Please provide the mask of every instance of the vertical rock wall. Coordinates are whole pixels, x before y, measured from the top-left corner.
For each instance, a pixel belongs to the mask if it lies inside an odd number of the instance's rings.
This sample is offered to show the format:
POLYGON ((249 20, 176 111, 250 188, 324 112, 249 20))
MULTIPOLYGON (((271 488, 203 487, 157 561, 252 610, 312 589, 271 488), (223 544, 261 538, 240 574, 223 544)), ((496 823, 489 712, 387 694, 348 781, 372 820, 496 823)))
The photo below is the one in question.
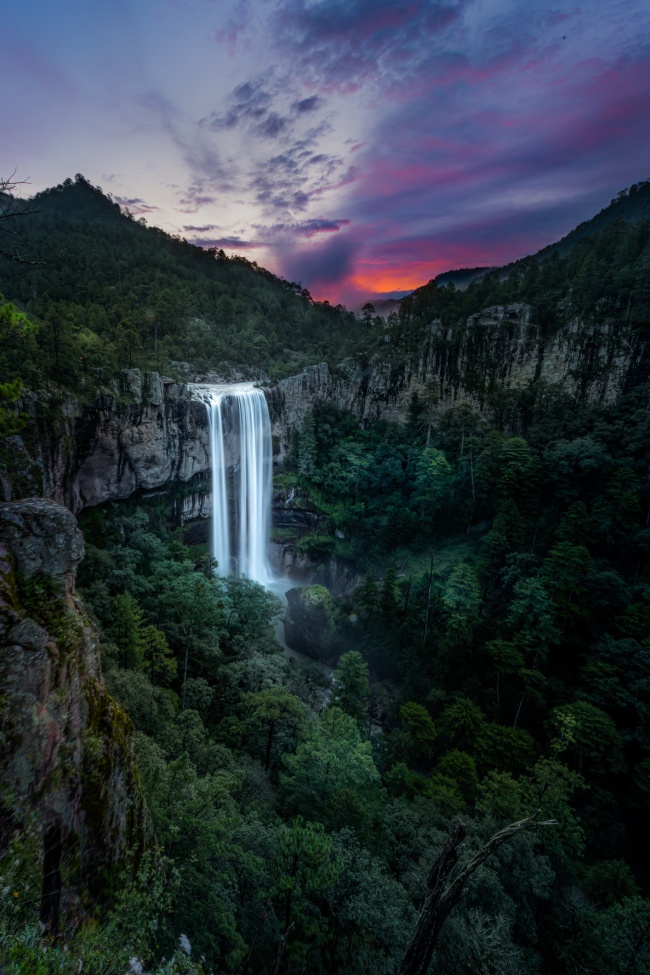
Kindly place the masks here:
POLYGON ((491 307, 469 317, 465 323, 447 324, 438 319, 430 323, 418 355, 400 354, 401 338, 387 329, 386 353, 372 358, 366 365, 350 360, 340 363, 334 373, 325 363, 307 368, 298 375, 282 380, 268 393, 278 460, 290 451, 293 437, 307 411, 316 403, 329 402, 356 415, 363 422, 382 420, 405 422, 414 393, 426 399, 433 383, 438 414, 464 401, 482 413, 487 407, 489 394, 505 389, 524 389, 540 383, 558 386, 578 402, 614 402, 629 385, 650 372, 650 349, 647 339, 616 321, 586 323, 575 318, 548 336, 533 321, 533 308, 524 304, 491 307))
MULTIPOLYGON (((0 731, 0 822, 19 825, 35 815, 44 840, 44 869, 48 876, 57 876, 62 848, 71 843, 78 857, 80 874, 88 888, 95 890, 103 870, 120 863, 129 849, 142 848, 149 834, 130 741, 132 722, 102 687, 96 635, 77 600, 75 590, 76 568, 84 553, 83 538, 70 511, 50 500, 31 499, 0 505, 0 698, 3 702, 0 731)), ((45 923, 59 910, 45 898, 45 923)), ((56 884, 53 880, 49 897, 57 899, 56 884)))

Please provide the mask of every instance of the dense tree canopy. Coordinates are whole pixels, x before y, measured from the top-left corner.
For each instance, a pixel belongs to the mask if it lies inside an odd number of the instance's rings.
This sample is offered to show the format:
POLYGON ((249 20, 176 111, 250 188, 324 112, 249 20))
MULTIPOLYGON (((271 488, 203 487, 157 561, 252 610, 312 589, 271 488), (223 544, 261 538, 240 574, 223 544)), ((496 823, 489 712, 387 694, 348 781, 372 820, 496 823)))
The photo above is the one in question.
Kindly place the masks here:
MULTIPOLYGON (((80 517, 87 548, 77 581, 97 631, 106 686, 130 716, 139 777, 152 825, 151 844, 111 877, 102 900, 90 902, 71 867, 60 940, 44 941, 35 922, 43 856, 38 822, 0 822, 0 959, 8 975, 120 975, 129 970, 171 975, 217 972, 247 975, 382 975, 428 969, 434 975, 613 975, 646 975, 650 965, 650 859, 646 839, 650 792, 650 481, 647 359, 642 356, 616 401, 537 382, 524 389, 500 388, 479 349, 461 384, 476 396, 436 412, 438 388, 432 380, 413 398, 407 423, 363 425, 331 403, 313 405, 278 484, 309 504, 310 527, 290 529, 284 540, 317 574, 328 561, 356 582, 340 597, 328 596, 331 659, 320 667, 283 653, 273 633, 282 605, 249 579, 215 577, 206 546, 189 547, 170 515, 170 497, 145 497, 88 511, 80 517), (426 945, 433 917, 440 918, 430 967, 426 945), (461 877, 464 896, 445 900, 461 877)), ((134 364, 165 367, 178 359, 219 369, 225 360, 274 373, 310 358, 381 351, 387 366, 398 367, 429 350, 432 320, 449 326, 449 362, 466 318, 493 304, 528 302, 535 326, 549 339, 568 322, 610 322, 643 347, 650 326, 649 221, 604 226, 603 233, 473 282, 465 291, 429 284, 409 297, 384 329, 367 306, 362 320, 311 301, 304 291, 245 261, 203 251, 128 219, 104 194, 80 178, 37 199, 41 212, 24 242, 50 253, 51 265, 0 267, 0 286, 11 301, 0 307, 0 435, 7 444, 23 422, 12 409, 25 381, 78 388, 134 364)), ((24 611, 43 614, 55 599, 45 581, 16 580, 24 611)), ((584 383, 602 366, 591 352, 584 357, 584 383)))

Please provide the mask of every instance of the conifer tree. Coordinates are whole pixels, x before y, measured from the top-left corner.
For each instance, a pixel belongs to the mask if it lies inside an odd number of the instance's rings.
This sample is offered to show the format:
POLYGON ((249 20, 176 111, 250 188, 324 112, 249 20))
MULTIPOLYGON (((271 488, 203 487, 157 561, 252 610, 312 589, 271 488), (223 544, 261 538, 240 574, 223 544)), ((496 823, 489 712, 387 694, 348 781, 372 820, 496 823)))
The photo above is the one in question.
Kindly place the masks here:
POLYGON ((336 706, 359 722, 363 720, 366 705, 369 693, 369 673, 367 665, 358 651, 349 651, 340 658, 335 674, 332 698, 332 704, 336 706))

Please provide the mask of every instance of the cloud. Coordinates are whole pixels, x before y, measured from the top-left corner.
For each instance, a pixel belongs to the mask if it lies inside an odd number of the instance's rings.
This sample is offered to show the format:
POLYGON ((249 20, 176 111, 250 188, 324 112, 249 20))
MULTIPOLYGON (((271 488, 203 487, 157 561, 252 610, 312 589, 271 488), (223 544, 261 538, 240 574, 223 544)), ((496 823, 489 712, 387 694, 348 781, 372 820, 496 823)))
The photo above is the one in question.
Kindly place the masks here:
POLYGON ((314 95, 296 100, 291 95, 292 87, 285 77, 276 77, 273 72, 262 77, 252 78, 236 86, 230 94, 226 111, 213 112, 201 119, 199 124, 215 132, 240 129, 263 140, 276 140, 283 135, 294 139, 294 134, 303 122, 304 117, 318 112, 326 106, 325 98, 314 95))
POLYGON ((190 213, 194 213, 206 206, 213 205, 216 201, 216 197, 208 191, 206 179, 195 179, 190 184, 182 193, 180 197, 178 207, 181 212, 190 213))
POLYGON ((275 112, 270 112, 263 121, 258 124, 257 129, 262 136, 266 138, 274 139, 288 130, 289 120, 275 112))
POLYGON ((230 56, 233 57, 237 54, 239 45, 245 36, 252 23, 254 15, 253 5, 247 0, 240 0, 235 5, 230 16, 227 20, 225 26, 216 30, 214 37, 216 42, 221 45, 226 45, 230 56))
POLYGON ((314 95, 300 100, 294 103, 293 108, 294 112, 301 114, 312 112, 322 107, 324 103, 324 99, 314 95))
POLYGON ((211 224, 201 226, 191 225, 184 225, 182 229, 186 232, 207 233, 214 230, 219 229, 217 225, 211 224))
POLYGON ((127 197, 114 196, 114 200, 121 206, 127 209, 133 216, 141 215, 161 210, 160 207, 146 203, 145 201, 138 197, 127 198, 127 197))
POLYGON ((198 246, 205 248, 220 248, 227 249, 239 252, 244 250, 264 248, 268 246, 266 242, 245 240, 237 236, 227 236, 223 237, 193 237, 190 242, 198 246))
POLYGON ((281 0, 272 18, 273 30, 277 46, 291 54, 306 77, 328 88, 351 92, 369 80, 379 78, 385 82, 388 75, 403 78, 410 76, 415 68, 430 56, 431 41, 460 19, 467 0, 418 0, 397 4, 391 0, 281 0))
POLYGON ((233 91, 229 99, 231 103, 228 111, 224 114, 214 113, 200 120, 200 125, 208 125, 212 130, 232 129, 241 125, 258 125, 266 119, 271 109, 273 95, 261 79, 253 79, 238 85, 233 91))
POLYGON ((335 285, 347 279, 353 269, 355 259, 359 249, 357 242, 349 237, 337 237, 316 247, 290 251, 280 257, 283 276, 292 281, 305 282, 309 288, 335 285))
POLYGON ((318 146, 319 140, 329 132, 329 123, 321 123, 321 125, 308 130, 303 137, 287 144, 282 151, 254 165, 248 175, 247 189, 266 214, 293 214, 304 211, 317 199, 342 182, 343 157, 331 153, 314 151, 318 146))
POLYGON ((351 225, 349 219, 334 219, 314 218, 301 222, 277 223, 270 226, 258 228, 264 230, 266 234, 274 237, 281 236, 302 237, 311 238, 320 234, 337 232, 343 227, 351 225))

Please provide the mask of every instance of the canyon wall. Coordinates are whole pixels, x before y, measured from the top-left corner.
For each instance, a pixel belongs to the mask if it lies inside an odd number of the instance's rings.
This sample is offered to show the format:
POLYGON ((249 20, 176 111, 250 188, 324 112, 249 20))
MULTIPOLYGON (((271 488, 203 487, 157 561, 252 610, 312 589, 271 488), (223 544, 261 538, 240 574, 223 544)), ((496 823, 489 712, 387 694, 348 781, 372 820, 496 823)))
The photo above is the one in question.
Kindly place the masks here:
MULTIPOLYGON (((588 325, 575 319, 548 336, 534 323, 531 306, 513 304, 488 308, 453 327, 436 320, 429 324, 415 354, 404 354, 405 338, 386 326, 385 351, 366 362, 346 360, 333 369, 323 362, 265 388, 272 421, 276 465, 286 458, 308 410, 318 403, 330 402, 368 424, 381 419, 405 422, 415 394, 428 404, 433 417, 465 401, 480 413, 494 408, 495 393, 550 385, 559 387, 577 402, 612 402, 649 367, 648 342, 620 323, 605 322, 588 325)), ((188 481, 188 492, 176 505, 178 522, 210 517, 212 505, 204 483, 210 468, 207 418, 204 404, 193 400, 188 385, 132 368, 112 388, 81 398, 25 395, 22 407, 29 416, 24 434, 10 438, 11 472, 0 470, 0 496, 7 500, 36 493, 57 500, 77 514, 83 508, 188 481), (199 481, 197 492, 190 485, 199 481)))
POLYGON ((13 448, 12 472, 3 476, 1 485, 6 500, 32 493, 50 497, 77 513, 85 507, 128 497, 138 490, 153 490, 206 473, 210 468, 206 407, 192 399, 187 385, 133 368, 124 373, 121 383, 85 398, 25 395, 21 405, 28 418, 24 434, 10 438, 13 448))
POLYGON ((606 321, 589 325, 576 318, 549 335, 533 322, 533 309, 526 304, 491 307, 469 317, 463 325, 448 326, 438 319, 430 323, 417 356, 399 354, 399 337, 386 328, 386 352, 363 365, 348 359, 331 371, 325 363, 309 367, 296 376, 282 380, 269 393, 277 456, 282 459, 290 449, 293 432, 300 428, 305 412, 317 402, 330 402, 355 414, 363 422, 382 420, 405 422, 414 394, 428 401, 433 389, 433 414, 439 414, 465 401, 480 413, 489 408, 489 397, 500 390, 520 390, 537 385, 558 386, 577 402, 614 402, 650 365, 650 351, 647 340, 617 322, 606 321))

